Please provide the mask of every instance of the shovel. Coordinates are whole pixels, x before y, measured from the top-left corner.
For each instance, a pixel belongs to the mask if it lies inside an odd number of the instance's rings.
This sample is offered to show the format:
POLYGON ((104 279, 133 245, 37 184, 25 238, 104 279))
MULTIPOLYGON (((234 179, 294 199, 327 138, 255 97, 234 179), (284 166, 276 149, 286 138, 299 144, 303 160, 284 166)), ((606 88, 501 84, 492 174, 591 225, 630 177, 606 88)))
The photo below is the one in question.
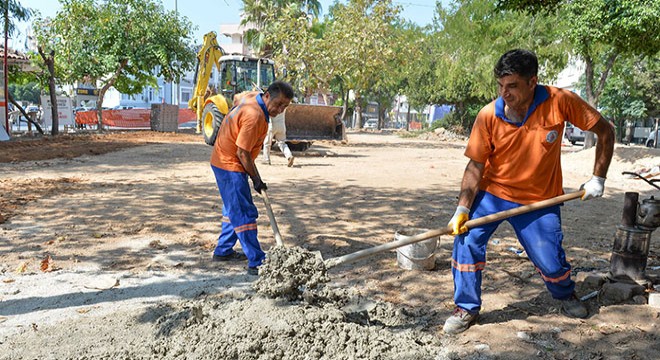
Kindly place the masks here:
POLYGON ((266 210, 272 230, 273 230, 276 243, 277 246, 284 246, 280 232, 271 207, 270 200, 268 194, 266 190, 262 190, 261 193, 262 197, 266 210))
MULTIPOLYGON (((452 233, 452 227, 448 227, 431 230, 412 236, 402 238, 398 240, 362 250, 339 257, 324 260, 324 264, 327 269, 339 265, 355 261, 374 254, 398 248, 407 245, 443 235, 448 235, 452 233)), ((506 219, 518 215, 560 204, 564 202, 582 197, 584 190, 562 195, 535 203, 518 207, 513 209, 503 211, 472 220, 467 221, 465 225, 468 229, 484 225, 489 223, 506 219)), ((322 258, 319 252, 318 256, 322 258)))

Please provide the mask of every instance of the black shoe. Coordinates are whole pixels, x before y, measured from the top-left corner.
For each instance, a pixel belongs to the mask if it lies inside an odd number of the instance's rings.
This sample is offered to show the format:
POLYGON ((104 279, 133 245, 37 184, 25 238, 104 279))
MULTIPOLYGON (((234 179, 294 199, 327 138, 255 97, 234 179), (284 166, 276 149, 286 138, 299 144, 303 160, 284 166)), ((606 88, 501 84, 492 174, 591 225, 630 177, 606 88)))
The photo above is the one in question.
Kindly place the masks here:
POLYGON ((562 306, 562 312, 566 315, 570 317, 577 318, 585 318, 589 315, 587 307, 577 298, 575 294, 565 300, 561 300, 562 306))
POLYGON ((212 258, 213 261, 223 261, 221 262, 228 261, 242 261, 247 260, 247 258, 245 254, 237 252, 230 253, 232 254, 222 256, 214 254, 212 258))
POLYGON ((257 276, 259 275, 259 271, 257 267, 248 267, 247 269, 247 273, 248 275, 257 276))

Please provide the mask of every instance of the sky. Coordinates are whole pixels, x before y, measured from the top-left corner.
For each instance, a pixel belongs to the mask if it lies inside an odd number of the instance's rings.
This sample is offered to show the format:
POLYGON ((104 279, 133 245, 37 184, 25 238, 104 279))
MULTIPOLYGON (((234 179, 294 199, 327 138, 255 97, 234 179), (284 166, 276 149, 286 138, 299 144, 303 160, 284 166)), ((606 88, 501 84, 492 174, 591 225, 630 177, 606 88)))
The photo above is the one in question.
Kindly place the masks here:
MULTIPOLYGON (((182 15, 187 17, 198 28, 195 32, 195 37, 201 43, 204 34, 210 31, 219 31, 220 24, 236 24, 240 22, 240 14, 243 2, 239 0, 160 0, 166 10, 176 10, 182 15)), ((402 17, 423 26, 432 23, 436 0, 394 0, 394 4, 402 6, 402 17)), ((42 16, 54 16, 61 7, 58 0, 18 0, 23 6, 39 10, 42 16)), ((24 47, 27 24, 22 24, 18 26, 22 32, 10 40, 9 47, 20 49, 24 47)), ((324 15, 336 0, 320 0, 324 15)), ((220 43, 225 43, 230 40, 219 36, 220 43)), ((448 0, 441 1, 445 4, 448 0)))

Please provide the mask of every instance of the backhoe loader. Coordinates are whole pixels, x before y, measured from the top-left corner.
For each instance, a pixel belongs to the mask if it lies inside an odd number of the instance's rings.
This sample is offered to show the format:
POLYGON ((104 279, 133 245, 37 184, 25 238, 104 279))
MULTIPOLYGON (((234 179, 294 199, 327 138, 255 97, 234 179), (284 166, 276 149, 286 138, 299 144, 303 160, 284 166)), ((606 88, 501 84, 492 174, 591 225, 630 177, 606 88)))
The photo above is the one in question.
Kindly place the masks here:
MULTIPOLYGON (((204 42, 197 55, 198 61, 195 77, 195 85, 193 91, 193 95, 188 104, 189 108, 196 113, 197 122, 196 131, 203 134, 205 142, 210 145, 214 144, 220 124, 231 108, 234 96, 244 91, 264 91, 275 79, 274 63, 271 59, 253 57, 237 54, 226 54, 217 41, 216 32, 210 32, 204 35, 204 42), (209 84, 214 66, 219 70, 219 82, 215 87, 209 84)), ((285 122, 287 130, 287 142, 292 151, 305 151, 311 144, 313 140, 332 139, 345 140, 345 129, 340 118, 342 107, 333 106, 292 104, 285 111, 285 122)))

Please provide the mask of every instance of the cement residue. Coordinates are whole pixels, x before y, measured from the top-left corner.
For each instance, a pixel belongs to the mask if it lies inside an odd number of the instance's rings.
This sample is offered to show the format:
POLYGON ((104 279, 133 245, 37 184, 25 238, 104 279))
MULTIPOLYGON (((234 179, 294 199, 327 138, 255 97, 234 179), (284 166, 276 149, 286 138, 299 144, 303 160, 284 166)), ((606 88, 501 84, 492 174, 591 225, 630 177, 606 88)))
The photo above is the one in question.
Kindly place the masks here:
POLYGON ((254 288, 258 293, 267 297, 274 298, 282 297, 291 300, 300 299, 304 291, 308 289, 314 289, 330 280, 326 274, 326 268, 322 259, 318 256, 311 252, 299 247, 286 247, 278 246, 269 251, 265 260, 259 271, 259 278, 254 284, 254 288))
POLYGON ((302 303, 290 303, 283 300, 249 296, 243 299, 215 297, 204 300, 186 301, 171 305, 161 305, 129 314, 119 314, 99 320, 91 318, 44 328, 15 337, 0 346, 0 359, 20 359, 29 358, 52 359, 239 359, 272 360, 327 359, 416 359, 434 359, 441 350, 440 339, 416 326, 419 320, 386 304, 378 305, 367 311, 373 318, 368 325, 351 321, 351 316, 343 308, 327 304, 321 308, 302 303), (408 325, 388 326, 389 323, 408 325))

